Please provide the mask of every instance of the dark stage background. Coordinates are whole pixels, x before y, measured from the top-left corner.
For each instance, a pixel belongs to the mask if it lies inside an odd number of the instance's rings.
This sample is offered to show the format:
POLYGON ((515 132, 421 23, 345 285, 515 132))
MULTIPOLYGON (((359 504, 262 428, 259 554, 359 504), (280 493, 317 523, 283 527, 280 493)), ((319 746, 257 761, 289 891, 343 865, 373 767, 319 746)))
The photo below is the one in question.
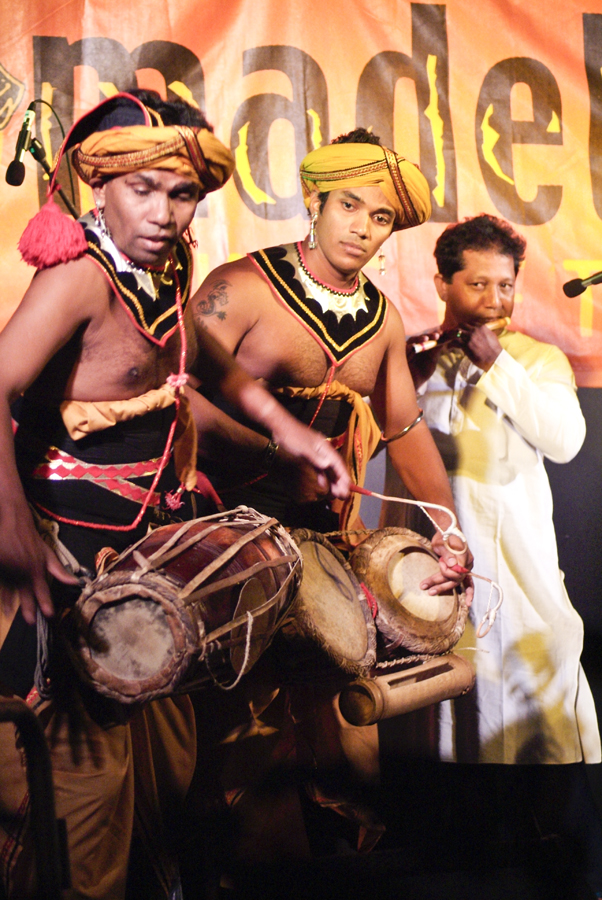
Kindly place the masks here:
MULTIPOLYGON (((572 462, 562 465, 546 463, 554 498, 554 522, 557 536, 560 565, 565 574, 566 585, 570 598, 584 620, 585 634, 582 662, 593 692, 598 714, 598 721, 602 721, 602 592, 599 566, 602 555, 602 388, 579 388, 578 393, 587 424, 586 439, 580 452, 572 462)), ((599 766, 587 766, 599 809, 602 810, 602 772, 599 766)))
MULTIPOLYGON (((587 424, 587 433, 582 449, 572 462, 560 465, 546 462, 554 499, 554 521, 557 537, 560 567, 564 571, 567 589, 573 604, 584 620, 585 634, 582 662, 593 692, 600 722, 602 722, 602 577, 599 567, 602 556, 602 388, 578 388, 578 395, 587 424)), ((369 463, 366 487, 381 493, 384 481, 385 452, 381 452, 369 463)), ((362 515, 368 527, 377 528, 381 504, 379 500, 366 497, 362 505, 362 515)), ((601 812, 602 810, 602 766, 587 766, 601 812)))

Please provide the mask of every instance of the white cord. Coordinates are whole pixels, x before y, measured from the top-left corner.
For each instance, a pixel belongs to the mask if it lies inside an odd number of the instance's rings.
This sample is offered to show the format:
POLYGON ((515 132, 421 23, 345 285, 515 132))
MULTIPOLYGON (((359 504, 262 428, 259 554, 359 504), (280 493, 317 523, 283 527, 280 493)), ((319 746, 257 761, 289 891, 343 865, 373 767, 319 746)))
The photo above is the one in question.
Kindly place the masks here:
MULTIPOLYGON (((458 526, 457 518, 451 510, 441 505, 404 498, 388 496, 371 491, 370 495, 385 501, 404 503, 419 506, 442 536, 444 547, 457 558, 468 548, 467 540, 458 526), (444 531, 428 512, 426 507, 440 510, 448 514, 450 518, 450 524, 444 531), (463 542, 463 546, 460 551, 449 546, 447 539, 453 535, 463 542)), ((476 637, 481 638, 488 634, 494 623, 498 612, 503 602, 503 592, 500 585, 487 577, 472 572, 470 576, 490 583, 490 589, 486 611, 477 628, 476 637), (498 602, 492 609, 491 605, 492 596, 494 588, 498 593, 498 602)))
POLYGON ((404 503, 419 506, 442 536, 444 547, 456 557, 465 552, 468 546, 466 538, 458 526, 457 518, 451 510, 444 506, 438 504, 404 498, 387 496, 370 490, 370 495, 385 501, 404 503), (442 511, 450 517, 450 523, 447 529, 443 530, 428 512, 426 507, 442 511), (451 536, 455 536, 463 543, 463 547, 459 550, 450 547, 447 540, 451 536))

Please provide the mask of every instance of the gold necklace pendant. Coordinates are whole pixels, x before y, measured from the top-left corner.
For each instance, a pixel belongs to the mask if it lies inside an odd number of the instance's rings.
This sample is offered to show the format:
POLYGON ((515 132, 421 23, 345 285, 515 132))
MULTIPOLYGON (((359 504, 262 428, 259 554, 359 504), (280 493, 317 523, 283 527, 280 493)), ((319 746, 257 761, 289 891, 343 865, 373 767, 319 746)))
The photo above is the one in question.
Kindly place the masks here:
POLYGON ((173 267, 169 259, 165 264, 163 270, 159 272, 159 271, 148 270, 152 281, 156 297, 160 291, 162 286, 172 286, 174 282, 173 267))
POLYGON ((174 277, 173 268, 171 264, 170 259, 165 263, 163 271, 160 276, 160 283, 165 285, 170 286, 174 283, 174 277))

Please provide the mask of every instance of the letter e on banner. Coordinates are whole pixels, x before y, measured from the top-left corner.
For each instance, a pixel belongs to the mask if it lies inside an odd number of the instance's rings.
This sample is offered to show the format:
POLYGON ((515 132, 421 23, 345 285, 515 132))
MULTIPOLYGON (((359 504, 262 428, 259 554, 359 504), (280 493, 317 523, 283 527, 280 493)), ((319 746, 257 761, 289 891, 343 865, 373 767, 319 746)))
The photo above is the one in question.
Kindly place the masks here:
MULTIPOLYGON (((384 144, 403 154, 409 152, 403 147, 394 147, 395 90, 398 79, 407 78, 414 81, 416 89, 420 153, 419 165, 431 188, 432 200, 432 221, 452 222, 458 219, 456 162, 449 99, 449 67, 445 5, 412 4, 412 57, 396 51, 385 51, 376 55, 364 68, 359 82, 356 109, 356 124, 365 127, 372 125, 384 144)), ((398 113, 407 120, 409 110, 405 109, 398 113)))
POLYGON ((583 14, 585 63, 590 99, 590 129, 589 152, 594 207, 599 217, 602 218, 602 14, 583 14))
POLYGON ((562 187, 558 185, 538 185, 535 198, 531 201, 524 200, 518 195, 514 177, 513 144, 562 145, 562 118, 560 93, 557 83, 549 69, 538 60, 527 58, 512 58, 498 62, 486 75, 479 96, 475 126, 478 157, 485 184, 492 200, 502 216, 517 224, 526 225, 539 225, 552 219, 558 210, 562 199, 562 187), (519 83, 525 83, 532 93, 533 121, 513 121, 511 117, 511 94, 513 86, 519 83))

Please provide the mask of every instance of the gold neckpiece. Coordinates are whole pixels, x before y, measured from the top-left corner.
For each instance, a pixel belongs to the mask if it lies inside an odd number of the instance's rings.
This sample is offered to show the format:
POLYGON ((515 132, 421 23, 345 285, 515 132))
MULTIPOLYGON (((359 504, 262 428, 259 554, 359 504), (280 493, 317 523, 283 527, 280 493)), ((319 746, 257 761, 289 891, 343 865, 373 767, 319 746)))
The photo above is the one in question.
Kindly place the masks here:
POLYGON ((317 280, 306 267, 300 253, 297 249, 299 263, 298 276, 308 297, 314 299, 320 306, 323 312, 332 311, 336 316, 339 323, 345 314, 350 314, 355 319, 359 310, 368 311, 364 294, 360 282, 359 273, 356 277, 354 285, 350 291, 339 291, 317 280))

